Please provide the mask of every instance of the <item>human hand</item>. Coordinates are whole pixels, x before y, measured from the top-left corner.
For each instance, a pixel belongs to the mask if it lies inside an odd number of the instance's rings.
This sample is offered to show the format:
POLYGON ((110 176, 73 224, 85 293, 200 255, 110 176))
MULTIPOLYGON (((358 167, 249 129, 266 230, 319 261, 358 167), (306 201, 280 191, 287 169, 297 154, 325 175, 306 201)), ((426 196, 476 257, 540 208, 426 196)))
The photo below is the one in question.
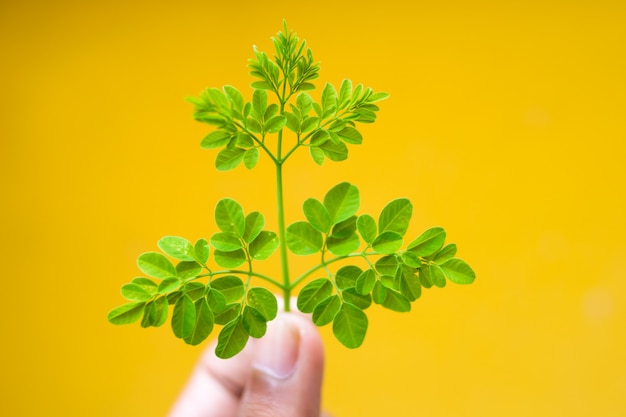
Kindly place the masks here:
POLYGON ((281 312, 276 319, 269 323, 267 333, 263 338, 249 341, 245 349, 235 357, 225 360, 217 358, 214 353, 216 341, 206 351, 193 373, 187 385, 171 411, 170 417, 320 417, 321 390, 324 362, 324 353, 322 341, 314 325, 304 317, 296 313, 287 313, 281 312))

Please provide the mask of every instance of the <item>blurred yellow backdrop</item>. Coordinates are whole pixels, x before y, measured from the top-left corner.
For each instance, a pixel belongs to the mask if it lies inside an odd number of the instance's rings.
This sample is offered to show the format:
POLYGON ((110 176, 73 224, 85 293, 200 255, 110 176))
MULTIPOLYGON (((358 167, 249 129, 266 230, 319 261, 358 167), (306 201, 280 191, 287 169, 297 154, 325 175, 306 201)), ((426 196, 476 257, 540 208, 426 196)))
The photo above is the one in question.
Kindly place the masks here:
POLYGON ((166 328, 114 327, 106 322, 106 311, 123 301, 118 288, 138 273, 134 258, 143 251, 154 250, 160 236, 208 237, 215 231, 211 212, 218 198, 234 197, 247 209, 264 211, 273 226, 273 179, 266 163, 256 172, 217 173, 213 168, 214 153, 197 146, 210 127, 194 122, 184 97, 197 94, 204 88, 232 84, 244 91, 250 80, 245 66, 255 44, 267 51, 283 19, 307 42, 322 65, 320 82, 339 83, 345 77, 392 95, 381 107, 378 123, 362 129, 365 139, 346 162, 316 167, 305 154, 286 168, 287 222, 301 219, 300 203, 309 196, 319 197, 334 184, 347 179, 360 188, 363 212, 377 213, 391 198, 409 197, 415 205, 411 235, 435 225, 443 226, 478 276, 475 285, 426 291, 408 315, 370 309, 370 329, 362 348, 349 352, 322 328, 328 353, 323 406, 338 416, 626 416, 626 201, 624 194, 626 155, 626 10, 623 2, 602 0, 506 2, 342 1, 293 2, 31 1, 4 0, 0 5, 1 88, 0 173, 3 280, 0 414, 7 416, 165 416, 203 348, 186 346, 166 328))

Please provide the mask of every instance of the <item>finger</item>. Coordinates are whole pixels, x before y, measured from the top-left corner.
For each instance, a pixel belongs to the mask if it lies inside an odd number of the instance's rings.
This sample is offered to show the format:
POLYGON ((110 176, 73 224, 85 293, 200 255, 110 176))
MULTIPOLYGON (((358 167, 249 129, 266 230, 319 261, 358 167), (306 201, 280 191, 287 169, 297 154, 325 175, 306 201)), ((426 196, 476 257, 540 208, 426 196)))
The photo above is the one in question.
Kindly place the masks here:
POLYGON ((250 376, 253 348, 251 343, 241 352, 234 357, 226 360, 220 359, 214 354, 216 342, 213 342, 203 354, 190 379, 174 406, 169 417, 223 417, 236 416, 239 408, 239 401, 246 383, 250 376))
POLYGON ((315 326, 307 318, 291 313, 280 313, 276 320, 268 324, 267 334, 256 343, 249 379, 244 389, 238 416, 245 417, 320 417, 321 388, 323 375, 324 359, 323 344, 315 326))

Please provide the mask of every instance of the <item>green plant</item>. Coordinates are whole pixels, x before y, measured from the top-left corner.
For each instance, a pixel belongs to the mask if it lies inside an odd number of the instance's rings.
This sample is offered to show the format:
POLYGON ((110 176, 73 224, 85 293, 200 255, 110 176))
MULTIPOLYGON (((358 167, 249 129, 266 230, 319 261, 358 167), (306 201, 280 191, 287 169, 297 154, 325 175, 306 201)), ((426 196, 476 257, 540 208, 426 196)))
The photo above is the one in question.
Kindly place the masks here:
POLYGON ((216 325, 221 325, 216 352, 219 357, 228 358, 241 351, 250 337, 263 337, 268 322, 276 317, 278 309, 277 297, 264 286, 253 286, 253 281, 263 280, 281 290, 285 310, 289 311, 292 292, 298 287, 297 306, 300 311, 312 314, 312 321, 320 327, 332 323, 334 336, 347 348, 356 348, 362 344, 369 323, 364 311, 373 303, 398 312, 409 312, 412 302, 419 298, 423 287, 444 287, 447 280, 460 284, 472 283, 476 276, 467 263, 456 257, 456 244, 444 244, 446 233, 440 226, 429 229, 401 249, 412 213, 412 204, 408 199, 398 198, 388 203, 376 218, 367 214, 357 215, 360 203, 359 191, 355 185, 343 182, 330 189, 321 200, 310 198, 303 203, 304 220, 285 226, 283 186, 283 167, 294 152, 306 147, 315 163, 322 165, 325 160, 342 161, 348 158, 348 146, 361 144, 363 138, 357 128, 358 123, 374 123, 379 108, 375 103, 388 98, 387 94, 344 80, 337 91, 330 83, 325 85, 318 103, 305 91, 315 89, 313 81, 318 78, 319 66, 308 47, 285 25, 273 40, 276 54, 273 58, 255 49, 248 66, 254 79, 251 103, 235 87, 211 88, 188 100, 195 108, 194 119, 215 127, 201 142, 202 149, 219 149, 214 165, 219 172, 231 170, 242 164, 249 169, 254 168, 261 154, 267 156, 275 165, 278 232, 264 230, 264 216, 258 212, 245 213, 239 203, 227 197, 219 201, 215 209, 215 222, 219 230, 209 240, 201 239, 194 243, 180 237, 166 236, 157 243, 162 252, 147 252, 138 256, 138 267, 148 277, 139 277, 122 286, 121 293, 129 302, 110 311, 107 319, 114 324, 129 324, 140 320, 142 327, 161 326, 166 322, 172 304, 171 326, 175 335, 191 345, 199 344, 209 336, 216 325), (287 250, 297 255, 319 256, 319 264, 291 279, 287 250), (278 280, 257 271, 257 262, 269 258, 278 249, 283 278, 278 280), (219 269, 209 265, 210 256, 219 269), (286 141, 287 133, 291 138, 288 147, 286 141))

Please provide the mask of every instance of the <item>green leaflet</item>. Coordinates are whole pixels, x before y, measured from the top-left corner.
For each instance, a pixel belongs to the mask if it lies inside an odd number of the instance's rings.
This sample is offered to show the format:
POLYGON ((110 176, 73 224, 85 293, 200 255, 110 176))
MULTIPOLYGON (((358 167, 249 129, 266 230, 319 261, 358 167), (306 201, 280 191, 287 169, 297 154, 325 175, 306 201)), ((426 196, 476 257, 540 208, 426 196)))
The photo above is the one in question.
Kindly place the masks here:
POLYGON ((371 304, 372 300, 370 294, 359 294, 354 287, 345 289, 341 292, 344 302, 349 303, 354 305, 362 310, 367 309, 371 304))
POLYGON ((245 231, 246 223, 243 209, 239 203, 232 199, 227 198, 219 201, 216 206, 215 211, 215 222, 222 232, 233 234, 240 237, 243 237, 245 231))
POLYGON ((265 225, 265 220, 262 214, 256 211, 248 214, 245 218, 245 222, 243 238, 248 243, 252 242, 261 232, 265 225))
POLYGON ((228 304, 241 300, 244 294, 244 285, 241 279, 235 276, 230 275, 219 278, 213 280, 210 285, 212 289, 220 292, 223 296, 225 300, 228 304))
POLYGON ((244 327, 240 316, 237 316, 223 327, 218 336, 218 343, 215 350, 215 354, 220 358, 225 359, 232 357, 241 351, 245 346, 248 340, 249 336, 244 327))
POLYGON ((398 260, 395 255, 386 255, 388 256, 381 257, 375 264, 376 271, 381 275, 386 275, 395 276, 397 270, 399 266, 398 260))
POLYGON ((392 254, 396 252, 402 245, 403 241, 402 235, 394 231, 387 230, 378 235, 372 243, 373 249, 378 252, 384 254, 392 254))
POLYGON ((326 278, 319 278, 321 279, 316 279, 306 284, 299 292, 297 300, 297 308, 304 313, 312 313, 317 305, 331 295, 333 291, 333 286, 331 281, 326 278))
POLYGON ((457 258, 452 258, 441 265, 441 268, 448 279, 454 283, 459 284, 471 284, 475 279, 475 274, 471 267, 467 263, 461 259, 457 258))
POLYGON ((247 293, 247 302, 248 306, 252 307, 261 314, 266 321, 271 321, 277 316, 278 307, 276 297, 268 290, 262 287, 255 287, 249 289, 247 293))
POLYGON ((335 277, 335 282, 338 288, 343 290, 348 288, 355 287, 357 279, 361 275, 362 271, 360 267, 353 265, 347 265, 342 267, 336 272, 335 277))
POLYGON ((444 243, 446 235, 445 230, 440 227, 434 227, 427 230, 407 246, 407 250, 411 251, 417 255, 422 257, 431 255, 440 249, 444 243))
POLYGON ((377 235, 377 226, 375 221, 372 216, 365 214, 358 217, 356 226, 359 233, 365 242, 369 244, 372 244, 377 235))
POLYGON ((176 276, 176 269, 170 260, 163 255, 157 252, 148 252, 140 255, 137 260, 137 264, 140 270, 146 274, 153 277, 162 279, 174 276, 176 276))
POLYGON ((132 303, 125 304, 115 308, 110 311, 107 316, 107 320, 113 324, 119 325, 126 324, 130 324, 135 322, 141 318, 144 310, 145 304, 144 302, 134 302, 132 303))
POLYGON ((219 232, 214 234, 213 234, 210 240, 211 245, 216 249, 222 251, 234 251, 242 248, 243 244, 239 237, 233 233, 219 232))
POLYGON ((336 294, 323 300, 318 304, 314 308, 312 316, 312 321, 318 326, 323 326, 331 323, 339 311, 342 305, 340 297, 336 294))
POLYGON ((180 278, 175 277, 171 277, 163 280, 159 285, 157 290, 159 294, 166 294, 171 292, 175 290, 180 286, 181 282, 180 278))
POLYGON ((301 221, 292 224, 286 228, 286 245, 295 255, 309 255, 320 251, 323 244, 323 239, 321 233, 318 231, 308 222, 301 221))
POLYGON ((241 148, 236 147, 231 149, 227 148, 222 149, 218 154, 215 161, 215 166, 218 171, 228 171, 232 170, 238 166, 243 160, 247 149, 241 148))
POLYGON ((450 243, 442 248, 434 254, 433 262, 440 265, 451 259, 455 256, 457 251, 457 247, 455 243, 450 243))
POLYGON ((214 316, 205 298, 195 301, 195 321, 191 331, 184 339, 185 343, 192 345, 196 345, 199 344, 207 338, 212 331, 214 326, 214 316))
POLYGON ((278 236, 273 232, 267 231, 263 231, 249 244, 249 252, 252 259, 257 260, 264 260, 270 257, 275 251, 278 248, 279 244, 278 236))
POLYGON ((412 205, 408 199, 402 198, 391 201, 385 206, 381 212, 378 222, 379 228, 379 233, 382 234, 388 231, 394 232, 402 236, 406 233, 412 214, 412 205))
POLYGON ((201 265, 194 261, 181 261, 176 266, 176 270, 178 277, 182 279, 186 279, 195 277, 201 273, 202 269, 201 265))
POLYGON ((347 255, 355 251, 359 248, 360 244, 359 236, 354 233, 344 238, 338 238, 331 236, 327 240, 327 246, 329 251, 335 255, 341 256, 347 255))
POLYGON ((370 268, 362 272, 358 277, 355 284, 355 289, 357 293, 363 295, 371 293, 375 284, 377 275, 376 271, 370 268))
POLYGON ((167 255, 175 259, 182 261, 191 261, 195 260, 195 254, 193 245, 187 240, 183 238, 174 236, 167 236, 160 239, 158 243, 159 248, 167 255))
POLYGON ((360 205, 360 198, 358 189, 353 185, 346 182, 342 182, 334 187, 325 195, 323 203, 327 210, 331 218, 332 223, 335 224, 347 219, 352 216, 355 215, 360 205))
POLYGON ((219 313, 223 312, 226 308, 227 301, 225 296, 218 290, 214 288, 210 288, 207 293, 206 296, 207 301, 210 308, 214 313, 219 313))
POLYGON ((152 293, 147 290, 143 287, 138 284, 134 283, 126 283, 121 288, 121 292, 122 296, 128 300, 133 301, 146 301, 152 297, 152 293))
POLYGON ((242 320, 242 325, 245 331, 251 336, 255 338, 259 338, 263 336, 266 332, 267 328, 267 321, 259 311, 252 307, 248 305, 244 309, 241 320, 242 320))
POLYGON ((190 335, 194 328, 196 320, 196 309, 193 300, 188 295, 183 294, 176 302, 173 309, 171 325, 174 335, 179 338, 185 338, 190 335))
POLYGON ((225 268, 236 268, 242 265, 246 260, 246 255, 243 249, 238 250, 225 252, 226 251, 215 250, 214 253, 215 262, 219 265, 225 268))
POLYGON ((198 239, 194 246, 194 252, 196 261, 201 264, 205 264, 208 260, 210 252, 208 242, 204 239, 198 239))
POLYGON ((328 234, 332 225, 332 220, 328 211, 324 205, 319 201, 313 198, 310 198, 304 201, 303 207, 304 215, 313 228, 322 233, 328 234))
POLYGON ((368 321, 367 317, 363 311, 357 307, 348 303, 344 303, 339 310, 334 319, 333 324, 333 333, 338 340, 346 347, 351 349, 359 347, 363 342, 368 326, 368 321))

